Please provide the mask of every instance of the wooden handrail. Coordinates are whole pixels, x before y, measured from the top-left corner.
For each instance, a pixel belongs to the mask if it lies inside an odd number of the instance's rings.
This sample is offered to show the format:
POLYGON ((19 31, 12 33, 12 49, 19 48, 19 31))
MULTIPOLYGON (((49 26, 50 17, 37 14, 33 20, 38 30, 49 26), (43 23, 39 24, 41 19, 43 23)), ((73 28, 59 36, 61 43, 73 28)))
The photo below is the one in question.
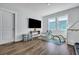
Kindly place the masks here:
POLYGON ((79 29, 69 29, 67 30, 75 31, 79 31, 79 29))
POLYGON ((79 20, 78 20, 70 26, 69 29, 71 28, 79 22, 79 20))

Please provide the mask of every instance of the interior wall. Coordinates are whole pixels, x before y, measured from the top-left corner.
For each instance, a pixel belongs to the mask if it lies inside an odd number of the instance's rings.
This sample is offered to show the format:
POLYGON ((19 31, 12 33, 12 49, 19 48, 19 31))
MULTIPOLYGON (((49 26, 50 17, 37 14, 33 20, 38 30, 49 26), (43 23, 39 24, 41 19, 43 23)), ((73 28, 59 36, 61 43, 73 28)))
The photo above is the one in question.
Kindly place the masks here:
MULTIPOLYGON (((37 17, 36 18, 34 13, 34 16, 30 15, 29 15, 23 11, 21 14, 18 14, 18 18, 20 19, 17 19, 17 37, 18 41, 20 38, 22 41, 21 36, 23 34, 28 34, 29 32, 35 30, 31 28, 28 28, 28 19, 29 17, 39 20, 41 20, 41 18, 37 17), (28 16, 27 17, 27 15, 28 15, 28 16)), ((37 28, 36 30, 40 30, 41 32, 41 28, 37 28)), ((32 14, 31 12, 30 14, 32 14)))
MULTIPOLYGON (((20 7, 17 8, 16 6, 4 5, 0 5, 0 8, 4 10, 11 11, 12 11, 16 13, 15 18, 16 16, 15 25, 15 41, 18 41, 22 40, 22 39, 21 35, 24 34, 28 34, 30 30, 35 30, 33 29, 28 28, 28 19, 29 17, 34 18, 38 20, 41 20, 43 18, 39 17, 40 16, 34 13, 29 10, 27 9, 29 8, 25 9, 20 7)), ((40 29, 36 29, 39 30, 41 31, 41 27, 40 29)))
MULTIPOLYGON (((47 25, 47 20, 48 20, 48 18, 57 17, 67 14, 68 15, 68 28, 77 21, 79 20, 79 7, 72 8, 64 11, 66 10, 49 15, 43 17, 43 32, 46 32, 48 28, 47 27, 49 26, 47 25)), ((67 38, 67 35, 63 32, 63 35, 67 38)), ((53 33, 57 34, 55 32, 57 32, 58 30, 57 31, 53 31, 53 33)), ((75 27, 79 28, 79 26, 76 25, 75 27)), ((72 36, 73 38, 74 36, 72 36)), ((61 33, 59 32, 59 33, 61 33)), ((73 39, 73 40, 75 40, 73 39)), ((57 33, 58 34, 58 33, 57 33)), ((72 39, 72 38, 71 38, 72 39)))
MULTIPOLYGON (((79 13, 79 7, 74 8, 67 10, 66 10, 59 12, 49 15, 45 16, 42 18, 40 14, 39 16, 39 13, 36 13, 32 11, 28 10, 28 8, 26 8, 26 9, 19 6, 19 7, 12 5, 6 4, 8 5, 3 4, 2 6, 0 3, 0 8, 7 9, 7 10, 14 11, 16 14, 15 27, 16 30, 15 35, 16 41, 18 41, 22 40, 21 35, 23 34, 27 34, 30 30, 34 30, 33 29, 29 29, 28 26, 28 18, 30 17, 40 20, 44 19, 43 20, 41 26, 43 27, 40 29, 36 29, 39 30, 42 32, 46 32, 47 30, 47 19, 53 16, 54 17, 66 14, 70 15, 69 16, 69 21, 68 19, 69 23, 68 26, 70 27, 75 21, 79 19, 79 15, 78 17, 79 13)), ((50 11, 49 9, 48 11, 50 11)), ((77 25, 77 27, 78 27, 78 26, 77 25)))

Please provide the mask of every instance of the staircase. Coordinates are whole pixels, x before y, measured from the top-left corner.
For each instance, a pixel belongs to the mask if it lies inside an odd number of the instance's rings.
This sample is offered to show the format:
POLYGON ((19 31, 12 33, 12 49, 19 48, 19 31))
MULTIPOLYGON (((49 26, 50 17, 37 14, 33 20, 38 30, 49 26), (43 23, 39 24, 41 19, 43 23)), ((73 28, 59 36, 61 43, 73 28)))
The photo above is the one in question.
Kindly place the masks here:
POLYGON ((68 29, 67 36, 68 40, 68 44, 74 45, 75 43, 79 42, 79 20, 78 20, 72 24, 68 29))

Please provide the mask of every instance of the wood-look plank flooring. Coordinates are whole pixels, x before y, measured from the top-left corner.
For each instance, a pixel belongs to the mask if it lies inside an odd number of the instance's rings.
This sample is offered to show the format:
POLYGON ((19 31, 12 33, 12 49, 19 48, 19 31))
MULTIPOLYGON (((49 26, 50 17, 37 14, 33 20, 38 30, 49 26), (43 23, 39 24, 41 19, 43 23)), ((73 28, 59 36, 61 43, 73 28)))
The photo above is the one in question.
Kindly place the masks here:
POLYGON ((23 42, 11 43, 13 44, 0 45, 0 55, 68 55, 73 53, 74 52, 69 50, 70 47, 72 50, 73 50, 71 47, 67 46, 67 44, 57 45, 53 44, 52 42, 48 42, 37 39, 35 39, 35 40, 23 42))

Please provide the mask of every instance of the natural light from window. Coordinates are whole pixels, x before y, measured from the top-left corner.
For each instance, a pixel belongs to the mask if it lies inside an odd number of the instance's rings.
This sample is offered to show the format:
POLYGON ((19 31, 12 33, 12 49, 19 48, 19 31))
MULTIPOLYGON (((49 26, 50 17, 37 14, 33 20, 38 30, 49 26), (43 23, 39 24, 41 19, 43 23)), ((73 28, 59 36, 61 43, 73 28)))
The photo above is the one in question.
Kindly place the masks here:
POLYGON ((54 31, 52 30, 58 30, 66 32, 67 31, 68 21, 68 15, 63 15, 65 16, 61 16, 54 18, 56 17, 50 18, 48 20, 48 30, 54 31))
POLYGON ((56 19, 54 18, 50 19, 48 21, 48 30, 52 30, 50 31, 55 30, 56 30, 56 19))
POLYGON ((68 21, 68 16, 66 14, 65 16, 61 16, 57 18, 58 23, 57 26, 58 24, 58 29, 62 31, 67 31, 68 21))

